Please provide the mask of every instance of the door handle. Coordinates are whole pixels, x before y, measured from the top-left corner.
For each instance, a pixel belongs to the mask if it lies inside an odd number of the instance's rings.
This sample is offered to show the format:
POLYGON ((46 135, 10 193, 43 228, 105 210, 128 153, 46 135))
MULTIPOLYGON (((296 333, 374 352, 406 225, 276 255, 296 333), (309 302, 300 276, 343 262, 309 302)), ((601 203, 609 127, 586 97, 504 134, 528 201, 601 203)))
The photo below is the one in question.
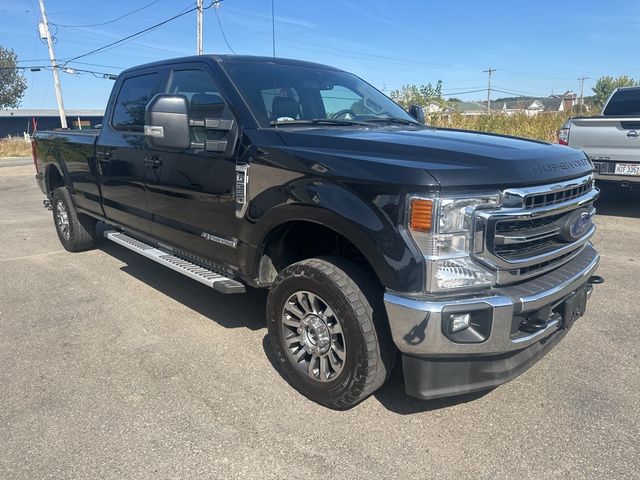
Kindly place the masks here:
POLYGON ((143 161, 143 166, 146 168, 152 168, 157 169, 161 167, 162 165, 162 161, 160 157, 145 157, 143 161))
POLYGON ((100 162, 109 162, 111 161, 111 157, 112 155, 110 151, 100 151, 102 152, 97 152, 96 155, 100 162))

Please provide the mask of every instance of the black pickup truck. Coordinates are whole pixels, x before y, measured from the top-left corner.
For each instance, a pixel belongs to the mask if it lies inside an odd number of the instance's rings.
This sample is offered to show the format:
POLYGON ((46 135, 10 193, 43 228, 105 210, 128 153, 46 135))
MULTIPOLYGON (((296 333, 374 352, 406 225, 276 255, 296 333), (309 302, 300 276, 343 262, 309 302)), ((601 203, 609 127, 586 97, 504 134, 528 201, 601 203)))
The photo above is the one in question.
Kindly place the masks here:
POLYGON ((518 376, 558 343, 584 310, 593 285, 603 280, 593 274, 600 258, 592 246, 594 202, 598 195, 592 176, 593 165, 581 151, 541 142, 489 134, 427 127, 420 107, 411 107, 410 114, 360 78, 332 67, 294 60, 239 56, 199 56, 159 62, 125 70, 117 79, 100 130, 37 132, 33 147, 38 181, 50 207, 60 241, 69 252, 90 249, 96 241, 96 221, 106 222, 104 237, 224 293, 242 293, 246 287, 269 289, 266 314, 270 343, 287 380, 301 393, 332 409, 350 408, 380 387, 401 357, 407 393, 425 400, 491 388, 518 376))

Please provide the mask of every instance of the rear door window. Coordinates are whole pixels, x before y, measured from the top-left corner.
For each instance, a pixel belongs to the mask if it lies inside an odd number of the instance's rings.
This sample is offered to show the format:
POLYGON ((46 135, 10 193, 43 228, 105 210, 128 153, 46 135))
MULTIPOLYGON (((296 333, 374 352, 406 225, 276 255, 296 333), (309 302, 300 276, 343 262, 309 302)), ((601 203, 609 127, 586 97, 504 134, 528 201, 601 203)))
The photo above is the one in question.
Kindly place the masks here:
POLYGON ((144 130, 144 122, 146 106, 156 92, 159 76, 158 72, 126 78, 123 82, 118 94, 112 118, 112 127, 118 130, 141 132, 144 130))

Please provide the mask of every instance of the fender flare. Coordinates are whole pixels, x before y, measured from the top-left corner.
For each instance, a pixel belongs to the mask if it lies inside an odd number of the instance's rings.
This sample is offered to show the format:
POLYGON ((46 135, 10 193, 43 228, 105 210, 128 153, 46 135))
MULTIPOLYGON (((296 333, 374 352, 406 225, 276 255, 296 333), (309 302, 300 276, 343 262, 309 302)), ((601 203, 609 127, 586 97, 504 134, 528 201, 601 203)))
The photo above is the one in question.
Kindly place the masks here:
POLYGON ((61 164, 58 161, 54 162, 50 161, 45 164, 44 173, 44 177, 45 187, 48 193, 52 192, 50 180, 52 175, 54 171, 59 175, 62 180, 64 185, 71 190, 72 186, 70 182, 69 176, 65 169, 61 168, 61 164))
POLYGON ((272 192, 267 196, 271 205, 261 204, 265 199, 258 197, 252 201, 248 214, 250 222, 243 222, 239 232, 242 246, 247 250, 239 252, 246 271, 251 278, 258 278, 259 264, 272 233, 289 223, 304 222, 319 224, 344 237, 358 249, 373 269, 381 283, 387 288, 397 291, 419 291, 423 288, 424 276, 417 273, 423 271, 423 262, 415 247, 404 239, 399 229, 387 215, 373 203, 345 186, 337 183, 312 181, 305 179, 287 185, 287 202, 282 194, 278 200, 272 192), (257 219, 250 214, 263 212, 257 219))

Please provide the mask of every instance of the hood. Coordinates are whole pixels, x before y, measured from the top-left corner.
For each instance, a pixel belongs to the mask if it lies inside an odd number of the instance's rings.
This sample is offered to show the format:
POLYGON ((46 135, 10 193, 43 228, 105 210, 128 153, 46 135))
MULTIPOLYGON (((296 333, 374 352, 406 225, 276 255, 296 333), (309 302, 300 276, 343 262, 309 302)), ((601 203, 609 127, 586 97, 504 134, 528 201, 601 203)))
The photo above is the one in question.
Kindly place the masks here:
POLYGON ((381 164, 387 167, 404 167, 410 170, 423 169, 443 187, 484 187, 488 185, 502 187, 542 184, 572 178, 589 173, 593 167, 582 151, 563 146, 537 141, 484 133, 446 129, 378 128, 328 127, 296 128, 278 128, 278 133, 290 154, 301 157, 321 154, 324 158, 332 157, 363 162, 362 168, 369 169, 381 164))

